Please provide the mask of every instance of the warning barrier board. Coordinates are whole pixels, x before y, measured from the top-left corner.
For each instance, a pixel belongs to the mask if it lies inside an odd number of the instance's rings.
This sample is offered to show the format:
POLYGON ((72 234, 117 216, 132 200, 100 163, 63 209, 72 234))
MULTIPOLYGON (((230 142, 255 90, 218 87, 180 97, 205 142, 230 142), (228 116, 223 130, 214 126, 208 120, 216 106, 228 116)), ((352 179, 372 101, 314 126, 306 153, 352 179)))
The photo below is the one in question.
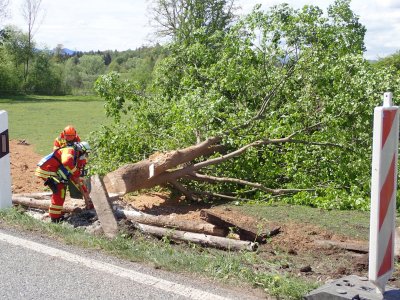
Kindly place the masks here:
POLYGON ((396 203, 397 177, 398 144, 399 134, 399 118, 398 107, 392 105, 392 93, 384 93, 384 105, 375 108, 374 113, 373 145, 372 160, 371 199, 370 232, 369 257, 369 279, 378 289, 383 294, 387 281, 392 276, 394 265, 394 247, 395 225, 396 203))

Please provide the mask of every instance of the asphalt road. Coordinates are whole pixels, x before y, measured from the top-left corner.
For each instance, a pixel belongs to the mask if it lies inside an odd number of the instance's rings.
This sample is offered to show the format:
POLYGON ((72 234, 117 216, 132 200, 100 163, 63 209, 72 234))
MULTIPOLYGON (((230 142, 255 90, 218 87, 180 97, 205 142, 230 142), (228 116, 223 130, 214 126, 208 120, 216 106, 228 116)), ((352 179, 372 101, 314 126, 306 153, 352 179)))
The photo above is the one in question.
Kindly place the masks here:
POLYGON ((260 299, 241 290, 233 290, 218 286, 214 283, 198 279, 188 278, 175 274, 106 256, 97 251, 89 251, 62 244, 38 235, 1 228, 0 233, 0 299, 144 299, 210 299, 214 300, 233 299, 260 299))

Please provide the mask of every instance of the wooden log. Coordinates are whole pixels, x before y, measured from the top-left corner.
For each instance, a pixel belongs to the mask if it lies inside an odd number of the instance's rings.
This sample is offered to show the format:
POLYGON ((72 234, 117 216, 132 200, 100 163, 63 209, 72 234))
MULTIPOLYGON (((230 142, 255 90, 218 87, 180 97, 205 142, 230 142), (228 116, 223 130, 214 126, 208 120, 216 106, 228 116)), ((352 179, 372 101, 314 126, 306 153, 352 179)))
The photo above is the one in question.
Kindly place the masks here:
POLYGON ((241 223, 237 220, 233 219, 230 217, 225 215, 221 212, 212 211, 203 209, 200 213, 201 218, 206 221, 217 226, 224 228, 232 228, 232 227, 236 228, 241 240, 255 241, 261 243, 266 243, 266 238, 270 236, 270 233, 266 231, 260 232, 255 228, 251 228, 246 225, 241 223))
MULTIPOLYGON (((44 199, 40 200, 35 198, 18 196, 13 195, 12 198, 12 203, 15 205, 20 205, 25 207, 29 207, 41 209, 47 211, 52 201, 48 200, 44 200, 44 199)), ((83 209, 82 208, 78 206, 74 206, 66 204, 63 207, 63 212, 67 212, 69 213, 73 212, 75 213, 79 212, 83 209)))
POLYGON ((207 223, 203 222, 193 222, 189 221, 175 220, 169 216, 156 216, 143 213, 139 211, 129 210, 125 210, 115 209, 115 212, 119 218, 120 217, 128 219, 139 223, 161 227, 173 228, 179 230, 187 231, 206 234, 223 237, 227 235, 228 230, 224 228, 220 228, 212 224, 207 223))
POLYGON ((366 242, 344 242, 328 240, 315 240, 314 243, 322 247, 334 247, 351 251, 362 253, 368 253, 369 251, 369 244, 366 242))
MULTIPOLYGON (((43 199, 48 200, 51 198, 52 194, 52 192, 37 192, 33 193, 27 193, 13 194, 14 196, 19 197, 25 197, 39 199, 43 199)), ((111 202, 119 199, 121 197, 117 194, 115 193, 112 193, 108 194, 108 197, 111 202)), ((74 199, 78 200, 82 198, 72 198, 70 199, 74 199)), ((66 200, 68 197, 67 195, 66 200)))
POLYGON ((34 193, 29 193, 13 194, 14 196, 19 197, 37 198, 38 199, 50 199, 52 192, 36 192, 34 193))
POLYGON ((250 251, 255 251, 259 245, 256 243, 247 241, 235 240, 227 238, 197 233, 188 232, 171 229, 162 228, 145 224, 135 223, 135 227, 144 233, 151 234, 160 237, 166 236, 174 240, 178 240, 200 244, 204 246, 208 246, 217 248, 235 251, 245 250, 250 251))

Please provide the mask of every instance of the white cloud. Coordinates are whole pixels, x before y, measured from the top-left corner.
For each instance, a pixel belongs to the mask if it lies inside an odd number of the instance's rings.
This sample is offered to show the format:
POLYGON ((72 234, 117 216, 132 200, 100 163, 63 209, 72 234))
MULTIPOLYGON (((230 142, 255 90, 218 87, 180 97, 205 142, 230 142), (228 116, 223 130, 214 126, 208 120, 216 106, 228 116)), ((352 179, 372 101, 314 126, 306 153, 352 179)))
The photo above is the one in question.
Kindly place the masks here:
MULTIPOLYGON (((67 48, 85 51, 94 50, 120 50, 133 49, 149 43, 153 29, 149 25, 148 8, 149 0, 114 0, 110 1, 102 0, 42 0, 42 6, 46 13, 43 22, 35 35, 35 39, 39 45, 46 45, 50 48, 54 48, 58 44, 62 44, 67 48)), ((354 12, 360 16, 360 22, 366 26, 367 30, 366 38, 367 58, 378 58, 393 53, 400 49, 400 39, 395 38, 400 36, 400 0, 352 0, 351 5, 354 12)), ((325 11, 328 6, 335 2, 326 0, 237 0, 238 5, 243 9, 239 13, 248 13, 258 3, 262 3, 262 9, 267 9, 274 5, 284 2, 295 8, 300 8, 306 4, 316 5, 325 11)), ((20 7, 24 0, 11 0, 13 18, 8 20, 25 31, 26 25, 21 16, 20 7)))

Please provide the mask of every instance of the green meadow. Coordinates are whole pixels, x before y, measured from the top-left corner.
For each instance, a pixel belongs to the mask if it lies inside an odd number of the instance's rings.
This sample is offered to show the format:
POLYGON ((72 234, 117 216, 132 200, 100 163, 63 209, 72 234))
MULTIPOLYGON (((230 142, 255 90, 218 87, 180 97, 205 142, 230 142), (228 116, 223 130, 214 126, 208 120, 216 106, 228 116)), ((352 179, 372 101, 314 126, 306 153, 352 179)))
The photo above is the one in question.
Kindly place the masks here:
POLYGON ((63 129, 66 125, 71 124, 75 126, 82 140, 86 140, 92 132, 101 128, 107 121, 103 107, 105 102, 98 97, 94 96, 16 96, 4 97, 0 97, 0 110, 8 111, 10 139, 25 140, 30 144, 34 145, 36 152, 44 155, 51 152, 54 139, 63 129))

